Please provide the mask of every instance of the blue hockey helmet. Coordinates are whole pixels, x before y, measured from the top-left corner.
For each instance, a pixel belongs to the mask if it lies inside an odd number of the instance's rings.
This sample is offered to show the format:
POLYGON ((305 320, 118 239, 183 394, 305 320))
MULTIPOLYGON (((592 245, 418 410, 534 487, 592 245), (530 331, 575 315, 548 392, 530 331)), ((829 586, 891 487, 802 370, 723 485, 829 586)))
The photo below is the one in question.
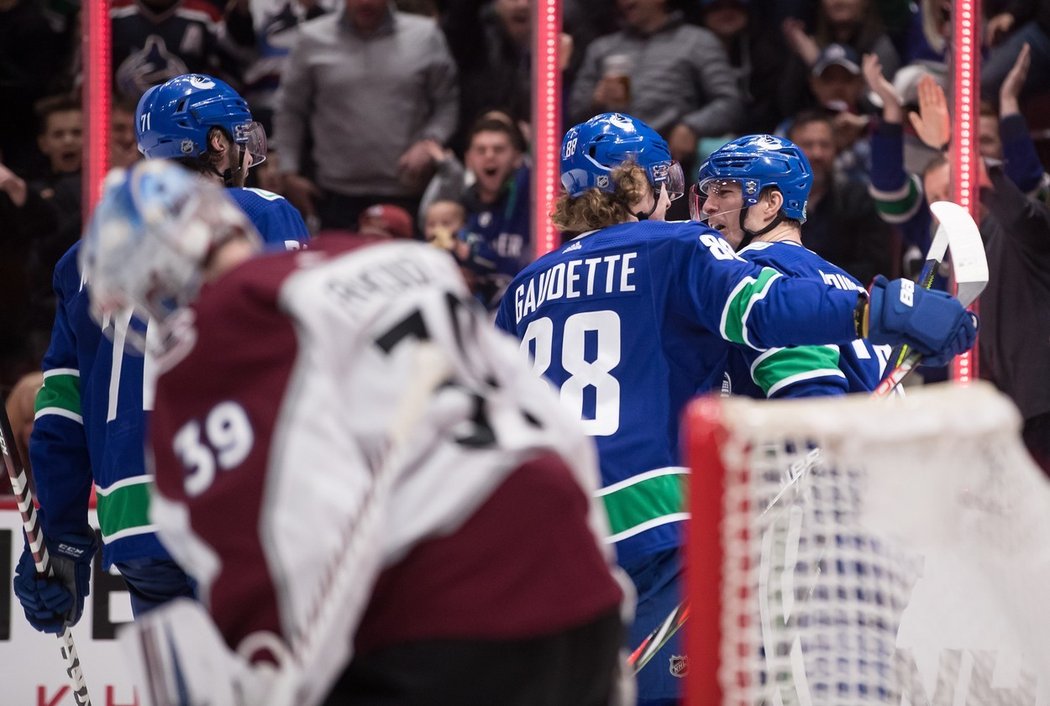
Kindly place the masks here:
POLYGON ((206 153, 208 133, 212 127, 221 128, 235 144, 245 149, 252 156, 252 165, 257 165, 265 159, 266 151, 265 131, 260 124, 254 121, 246 101, 228 84, 216 78, 201 74, 185 74, 148 89, 139 100, 136 111, 135 126, 139 150, 148 158, 191 158, 206 153))
POLYGON ((561 156, 561 183, 570 197, 576 197, 592 188, 611 193, 616 189, 610 172, 625 162, 632 161, 645 169, 650 183, 657 194, 663 185, 672 201, 684 195, 684 175, 680 165, 672 159, 666 141, 656 132, 642 121, 623 113, 603 113, 569 129, 564 137, 561 156))
POLYGON ((781 210, 784 216, 802 222, 806 221, 806 206, 813 179, 812 169, 807 158, 800 148, 788 139, 766 134, 757 134, 738 138, 727 143, 711 154, 698 170, 698 182, 692 191, 693 199, 690 210, 698 212, 698 202, 713 184, 728 181, 739 183, 745 207, 756 204, 763 189, 769 186, 776 186, 785 198, 781 210))

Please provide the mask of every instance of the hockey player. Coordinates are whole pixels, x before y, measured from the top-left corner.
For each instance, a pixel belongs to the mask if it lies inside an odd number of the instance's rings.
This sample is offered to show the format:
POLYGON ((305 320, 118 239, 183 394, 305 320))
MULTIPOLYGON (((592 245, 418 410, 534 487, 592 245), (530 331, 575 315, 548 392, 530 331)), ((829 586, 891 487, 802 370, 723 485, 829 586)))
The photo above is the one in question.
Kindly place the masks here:
MULTIPOLYGON (((156 362, 151 356, 125 355, 125 339, 156 336, 156 329, 126 311, 103 322, 106 335, 88 312, 88 293, 77 265, 79 242, 59 259, 54 276, 57 306, 51 342, 43 360, 44 385, 38 394, 30 450, 45 537, 63 580, 37 579, 28 547, 21 556, 13 586, 29 621, 38 631, 55 632, 79 619, 88 590, 95 540, 87 518, 92 483, 96 489, 98 517, 103 541, 103 567, 116 566, 126 582, 136 617, 172 597, 193 595, 192 583, 159 543, 148 511, 152 478, 147 474, 143 454, 146 414, 153 406, 152 388, 156 362)), ((260 190, 240 188, 247 170, 265 158, 265 139, 241 97, 222 81, 201 75, 179 76, 151 89, 140 99, 135 122, 140 150, 149 158, 178 158, 212 181, 230 183, 228 192, 250 218, 269 246, 296 248, 309 237, 299 213, 283 197, 260 190)))
MULTIPOLYGON (((776 346, 830 343, 845 344, 867 333, 874 342, 907 341, 923 353, 946 359, 970 346, 975 338, 976 322, 955 300, 941 293, 912 290, 910 282, 879 282, 870 292, 838 289, 817 281, 783 277, 779 272, 742 261, 716 231, 694 222, 661 222, 671 200, 684 194, 684 178, 662 138, 644 123, 627 115, 608 112, 569 129, 562 144, 561 171, 565 193, 557 202, 553 218, 560 230, 584 234, 525 268, 512 282, 497 313, 496 325, 517 335, 535 370, 559 388, 561 399, 597 440, 604 488, 599 492, 607 511, 620 562, 634 580, 639 601, 629 643, 636 646, 680 601, 682 521, 688 518, 683 501, 687 469, 679 463, 678 419, 687 401, 696 394, 718 388, 730 343, 763 350, 776 346)), ((640 704, 677 703, 684 668, 680 636, 675 636, 639 675, 640 704)))
MULTIPOLYGON (((739 257, 790 276, 810 278, 844 290, 863 291, 861 284, 841 269, 802 246, 801 227, 806 218, 806 205, 813 177, 809 162, 802 150, 787 139, 761 133, 734 139, 712 153, 699 169, 698 184, 691 189, 690 212, 694 220, 704 221, 737 247, 739 257)), ((738 346, 730 351, 723 391, 755 397, 799 397, 873 391, 882 376, 889 350, 859 338, 846 345, 773 348, 763 351, 738 346)))
POLYGON ((86 234, 81 257, 94 304, 103 318, 130 304, 146 310, 161 330, 169 368, 159 376, 150 431, 156 479, 153 517, 166 544, 199 583, 202 603, 178 602, 155 611, 133 630, 132 644, 148 641, 149 667, 170 666, 150 673, 152 703, 295 704, 337 703, 583 705, 611 704, 621 642, 621 590, 612 553, 600 541, 607 529, 601 507, 592 497, 599 478, 592 444, 520 358, 512 342, 492 329, 477 310, 452 258, 420 243, 337 234, 316 238, 309 251, 252 257, 263 246, 251 226, 216 187, 197 182, 169 165, 145 162, 109 188, 86 234))

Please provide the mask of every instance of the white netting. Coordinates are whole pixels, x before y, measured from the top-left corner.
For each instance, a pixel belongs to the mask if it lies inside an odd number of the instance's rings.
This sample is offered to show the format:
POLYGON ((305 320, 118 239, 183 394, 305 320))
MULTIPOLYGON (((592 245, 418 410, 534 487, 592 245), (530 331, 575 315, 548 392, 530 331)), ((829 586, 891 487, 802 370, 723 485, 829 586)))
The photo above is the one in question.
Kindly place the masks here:
POLYGON ((1007 399, 981 383, 970 387, 938 386, 893 399, 847 398, 774 402, 727 399, 722 404, 723 424, 730 437, 720 448, 726 470, 722 538, 724 555, 719 679, 726 705, 829 704, 987 705, 1050 704, 1050 486, 1019 443, 1019 415, 1007 399))

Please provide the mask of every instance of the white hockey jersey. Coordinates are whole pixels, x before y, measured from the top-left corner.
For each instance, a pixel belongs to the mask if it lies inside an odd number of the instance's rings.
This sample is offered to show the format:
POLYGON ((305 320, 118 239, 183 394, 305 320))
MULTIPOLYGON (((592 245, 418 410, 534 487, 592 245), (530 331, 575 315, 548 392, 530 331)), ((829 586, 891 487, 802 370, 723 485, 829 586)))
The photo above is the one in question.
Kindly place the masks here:
POLYGON ((333 236, 315 239, 308 251, 259 256, 205 287, 194 309, 197 337, 187 355, 159 378, 151 434, 158 492, 152 515, 165 546, 200 584, 200 595, 227 643, 257 659, 272 658, 274 639, 311 670, 314 684, 306 703, 322 696, 351 654, 403 641, 436 638, 500 639, 549 634, 587 621, 619 604, 623 594, 613 575, 604 511, 592 500, 598 481, 593 444, 565 412, 547 384, 532 375, 513 343, 476 313, 452 258, 422 244, 333 236))

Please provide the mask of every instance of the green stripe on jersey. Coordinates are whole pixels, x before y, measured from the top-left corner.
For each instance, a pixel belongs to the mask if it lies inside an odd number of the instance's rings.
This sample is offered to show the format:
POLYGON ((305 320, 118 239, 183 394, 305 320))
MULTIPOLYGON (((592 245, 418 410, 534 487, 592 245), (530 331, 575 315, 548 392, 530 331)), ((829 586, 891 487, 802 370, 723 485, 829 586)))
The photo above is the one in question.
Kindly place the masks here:
POLYGON ((114 488, 97 490, 97 512, 100 528, 104 539, 108 542, 126 536, 146 533, 154 531, 149 519, 149 504, 152 478, 142 477, 142 482, 120 485, 114 488))
POLYGON ((618 535, 631 529, 665 516, 677 514, 684 512, 688 473, 678 471, 644 478, 636 483, 622 487, 601 496, 606 508, 610 524, 611 535, 618 535))
POLYGON ((722 324, 722 336, 730 342, 751 345, 745 338, 746 319, 753 304, 764 296, 773 280, 781 275, 775 270, 764 266, 757 279, 748 278, 742 281, 727 302, 723 311, 722 324))
POLYGON ((758 358, 752 366, 751 377, 767 396, 798 380, 831 375, 838 377, 844 376, 838 367, 840 354, 838 346, 806 346, 800 347, 772 349, 758 358))
POLYGON ((74 371, 52 371, 45 373, 42 386, 38 392, 35 401, 35 413, 39 413, 42 409, 53 408, 61 409, 76 415, 81 415, 81 405, 79 381, 79 375, 74 371))

